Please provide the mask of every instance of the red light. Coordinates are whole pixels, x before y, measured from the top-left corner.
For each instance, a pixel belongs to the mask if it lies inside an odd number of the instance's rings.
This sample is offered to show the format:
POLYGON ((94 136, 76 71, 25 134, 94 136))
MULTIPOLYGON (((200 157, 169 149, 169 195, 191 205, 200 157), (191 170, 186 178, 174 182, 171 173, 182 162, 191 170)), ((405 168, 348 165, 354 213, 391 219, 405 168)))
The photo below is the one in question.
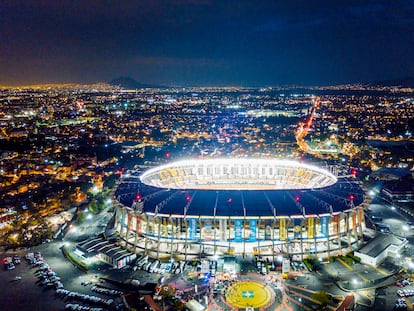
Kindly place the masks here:
POLYGON ((191 196, 189 195, 186 196, 186 200, 187 202, 191 201, 191 196))
POLYGON ((232 203, 233 200, 230 196, 227 200, 228 203, 232 203))
POLYGON ((295 201, 298 202, 300 201, 300 198, 297 194, 295 197, 295 201))
POLYGON ((171 155, 170 152, 166 152, 165 155, 166 158, 170 158, 171 155))
POLYGON ((355 197, 353 196, 355 195, 351 194, 350 193, 349 198, 352 202, 353 201, 355 197))
POLYGON ((351 171, 351 175, 352 175, 356 176, 357 172, 357 170, 356 169, 352 169, 351 171))
POLYGON ((140 201, 142 198, 141 194, 137 194, 136 197, 136 201, 140 201))

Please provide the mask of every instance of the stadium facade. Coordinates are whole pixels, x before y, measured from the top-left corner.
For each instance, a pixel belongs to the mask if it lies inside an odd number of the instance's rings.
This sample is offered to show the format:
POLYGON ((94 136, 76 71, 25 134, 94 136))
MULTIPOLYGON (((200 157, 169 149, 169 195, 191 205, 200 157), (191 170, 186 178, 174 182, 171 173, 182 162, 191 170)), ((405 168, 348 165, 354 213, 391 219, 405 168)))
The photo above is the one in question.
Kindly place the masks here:
POLYGON ((271 159, 209 159, 180 161, 152 168, 140 174, 124 177, 115 192, 116 206, 114 228, 125 247, 135 252, 142 252, 159 259, 190 259, 231 254, 243 256, 258 255, 265 257, 283 255, 299 260, 311 255, 328 256, 343 253, 361 240, 365 224, 363 210, 364 192, 352 177, 340 177, 326 169, 291 161, 271 159))

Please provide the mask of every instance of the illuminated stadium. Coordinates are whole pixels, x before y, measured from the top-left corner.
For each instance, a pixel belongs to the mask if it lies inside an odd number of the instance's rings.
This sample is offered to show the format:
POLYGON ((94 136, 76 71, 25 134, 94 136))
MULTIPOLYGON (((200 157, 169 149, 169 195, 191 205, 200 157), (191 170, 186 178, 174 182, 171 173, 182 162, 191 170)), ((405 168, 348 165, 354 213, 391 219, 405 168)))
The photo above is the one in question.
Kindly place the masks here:
POLYGON ((244 256, 259 255, 265 257, 283 255, 298 259, 312 255, 329 256, 350 250, 354 244, 361 240, 364 223, 362 204, 364 200, 364 194, 361 188, 352 177, 340 177, 330 170, 298 162, 272 159, 205 159, 172 162, 165 165, 154 167, 144 172, 124 176, 115 193, 117 201, 114 227, 123 244, 132 251, 148 254, 152 257, 162 259, 189 259, 230 254, 244 256))

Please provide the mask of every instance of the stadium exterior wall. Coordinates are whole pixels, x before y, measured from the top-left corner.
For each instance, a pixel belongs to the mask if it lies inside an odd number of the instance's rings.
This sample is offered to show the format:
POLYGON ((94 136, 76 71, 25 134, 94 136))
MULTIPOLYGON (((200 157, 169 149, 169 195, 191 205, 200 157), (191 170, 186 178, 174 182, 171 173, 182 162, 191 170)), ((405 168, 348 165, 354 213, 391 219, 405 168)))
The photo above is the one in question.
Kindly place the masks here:
POLYGON ((352 249, 352 245, 359 242, 362 238, 365 225, 362 206, 353 207, 347 210, 335 213, 315 215, 272 216, 258 217, 235 217, 193 216, 146 213, 142 213, 139 204, 132 208, 124 206, 117 201, 115 209, 115 228, 125 247, 132 251, 145 253, 152 257, 160 259, 183 259, 187 260, 203 257, 211 257, 229 254, 244 256, 259 255, 263 257, 274 257, 282 254, 298 260, 311 256, 327 257, 338 254, 342 254, 352 249))

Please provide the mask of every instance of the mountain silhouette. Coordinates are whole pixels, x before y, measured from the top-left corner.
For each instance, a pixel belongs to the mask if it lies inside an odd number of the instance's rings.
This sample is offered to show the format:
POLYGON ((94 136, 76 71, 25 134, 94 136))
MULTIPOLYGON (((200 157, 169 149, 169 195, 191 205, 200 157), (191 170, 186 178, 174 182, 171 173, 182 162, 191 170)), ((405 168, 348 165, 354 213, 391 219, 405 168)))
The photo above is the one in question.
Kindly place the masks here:
POLYGON ((165 88, 165 86, 150 84, 141 83, 130 77, 119 77, 115 79, 114 79, 109 82, 109 84, 115 86, 119 86, 125 89, 131 89, 150 88, 165 88))

